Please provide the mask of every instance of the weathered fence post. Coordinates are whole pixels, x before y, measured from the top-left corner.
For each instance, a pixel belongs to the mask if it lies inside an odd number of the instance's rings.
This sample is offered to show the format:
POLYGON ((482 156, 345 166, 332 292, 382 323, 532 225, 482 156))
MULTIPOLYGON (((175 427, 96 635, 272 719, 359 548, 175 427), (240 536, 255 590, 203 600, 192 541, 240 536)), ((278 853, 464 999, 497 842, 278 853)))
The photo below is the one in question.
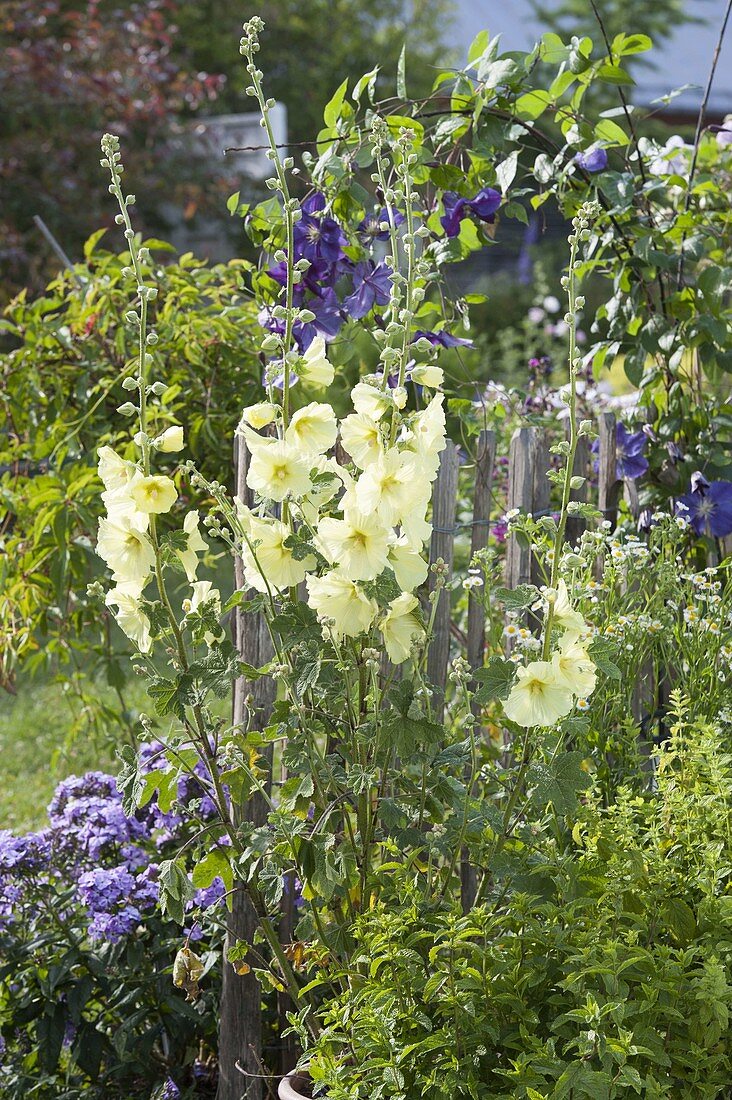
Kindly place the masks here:
MULTIPOLYGON (((470 559, 487 544, 490 522, 493 469, 496 449, 495 432, 483 429, 479 434, 475 466, 473 507, 470 552, 470 559)), ((485 654, 485 626, 486 616, 483 599, 474 597, 469 594, 466 655, 469 664, 474 670, 483 666, 485 654)), ((461 856, 461 899, 464 912, 468 912, 474 903, 477 887, 476 871, 469 858, 468 852, 465 848, 461 856)), ((473 702, 473 714, 477 718, 481 708, 473 702)))
MULTIPOLYGON (((536 429, 532 429, 533 433, 532 439, 531 458, 533 469, 532 483, 533 487, 531 511, 534 517, 538 518, 549 514, 551 483, 547 475, 551 467, 549 445, 547 433, 536 429)), ((531 582, 540 587, 544 582, 544 577, 534 556, 532 554, 531 571, 531 582)))
MULTIPOLYGON (((263 1095, 261 1050, 262 1044, 261 991, 253 972, 239 975, 224 957, 219 1040, 219 1080, 217 1100, 261 1100, 263 1095)), ((249 722, 249 728, 263 729, 275 697, 275 683, 270 677, 262 677, 251 684, 242 678, 235 682, 233 700, 233 722, 235 726, 249 722)), ((271 643, 262 616, 244 614, 236 607, 232 620, 233 639, 241 658, 257 668, 272 658, 271 643)), ((242 886, 233 892, 231 912, 228 916, 225 951, 240 941, 252 943, 257 923, 255 913, 242 886)), ((234 822, 248 821, 263 825, 268 808, 262 796, 258 794, 242 805, 232 807, 234 822)), ((251 503, 246 483, 248 452, 243 439, 237 438, 235 445, 236 495, 246 503, 251 503)), ((244 588, 244 580, 241 559, 235 559, 235 581, 238 591, 244 588)))
MULTIPOLYGON (((507 505, 509 511, 516 509, 524 513, 533 512, 534 490, 534 454, 533 437, 535 430, 527 427, 522 427, 515 430, 511 439, 509 456, 507 505)), ((514 588, 531 581, 531 547, 519 540, 514 533, 509 533, 506 551, 505 576, 507 587, 514 588)))
MULTIPOLYGON (((482 430, 479 437, 476 458, 474 496, 470 552, 471 560, 476 553, 487 545, 491 510, 492 480, 496 449, 495 431, 482 430)), ((485 638, 485 612, 482 600, 470 598, 468 609, 467 636, 467 660, 473 670, 482 666, 484 662, 485 638)))
MULTIPOLYGON (((440 464, 432 499, 432 522, 433 528, 430 552, 430 563, 434 562, 441 558, 447 567, 445 587, 439 596, 427 663, 428 677, 436 689, 434 712, 434 721, 442 721, 450 645, 451 604, 449 583, 452 575, 454 552, 454 531, 457 495, 459 462, 458 450, 455 444, 448 442, 441 455, 440 464)), ((435 591, 435 574, 431 572, 429 576, 429 592, 435 591)))
POLYGON ((617 478, 616 419, 614 413, 600 413, 598 420, 598 507, 602 515, 602 519, 608 521, 614 526, 617 521, 617 510, 623 483, 617 478))

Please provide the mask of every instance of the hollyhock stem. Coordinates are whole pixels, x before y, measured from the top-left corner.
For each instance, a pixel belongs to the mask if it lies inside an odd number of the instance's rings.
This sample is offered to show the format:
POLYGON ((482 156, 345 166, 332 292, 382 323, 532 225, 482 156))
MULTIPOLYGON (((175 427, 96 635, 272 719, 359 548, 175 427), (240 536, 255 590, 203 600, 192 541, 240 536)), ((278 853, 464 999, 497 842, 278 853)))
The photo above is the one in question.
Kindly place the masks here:
MULTIPOLYGON (((570 390, 568 403, 570 432, 569 445, 566 456, 560 513, 555 534, 549 586, 552 591, 556 591, 559 575, 559 564, 566 531, 579 436, 577 420, 577 394, 576 379, 581 363, 577 353, 576 333, 577 325, 577 311, 584 303, 584 299, 578 299, 576 270, 579 263, 580 242, 589 231, 590 220, 596 215, 595 204, 584 204, 573 221, 573 232, 569 235, 570 251, 568 274, 563 281, 568 293, 568 312, 566 317, 568 328, 569 350, 569 376, 570 390)), ((554 599, 547 600, 547 610, 545 615, 542 659, 548 661, 551 645, 551 634, 554 615, 554 599)))

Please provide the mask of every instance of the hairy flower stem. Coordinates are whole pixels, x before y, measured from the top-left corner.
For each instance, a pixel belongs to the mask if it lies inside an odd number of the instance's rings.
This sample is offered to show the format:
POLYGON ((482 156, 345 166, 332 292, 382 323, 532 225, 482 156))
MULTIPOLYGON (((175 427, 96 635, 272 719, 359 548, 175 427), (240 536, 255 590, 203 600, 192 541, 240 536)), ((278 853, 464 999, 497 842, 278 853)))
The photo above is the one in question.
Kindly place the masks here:
POLYGON ((266 182, 274 190, 278 190, 282 198, 286 232, 285 332, 281 342, 283 378, 282 403, 282 433, 288 428, 290 413, 290 389, 291 383, 289 357, 293 349, 294 303, 294 227, 300 204, 291 198, 286 171, 287 163, 280 156, 269 113, 275 101, 265 97, 262 81, 263 73, 257 68, 254 58, 259 49, 258 35, 264 25, 256 17, 244 25, 243 29, 245 33, 240 42, 240 51, 247 60, 247 71, 252 82, 246 93, 256 98, 260 110, 262 123, 269 146, 267 156, 274 166, 277 179, 266 182))
MULTIPOLYGON (((597 215, 596 203, 587 203, 582 206, 578 214, 573 220, 573 230, 568 239, 570 244, 570 256, 568 274, 563 280, 568 296, 568 312, 566 316, 568 327, 569 353, 569 378, 570 390, 568 403, 570 432, 564 474, 560 512, 555 534, 549 586, 551 592, 555 594, 559 576, 559 564, 565 537, 574 476, 574 469, 580 434, 577 418, 577 391, 576 380, 581 361, 577 352, 576 334, 577 330, 577 312, 584 304, 584 299, 577 295, 577 269, 579 265, 580 242, 588 236, 590 220, 597 215)), ((554 616, 554 599, 551 595, 547 601, 547 610, 545 615, 542 659, 547 660, 550 652, 552 627, 554 616)))

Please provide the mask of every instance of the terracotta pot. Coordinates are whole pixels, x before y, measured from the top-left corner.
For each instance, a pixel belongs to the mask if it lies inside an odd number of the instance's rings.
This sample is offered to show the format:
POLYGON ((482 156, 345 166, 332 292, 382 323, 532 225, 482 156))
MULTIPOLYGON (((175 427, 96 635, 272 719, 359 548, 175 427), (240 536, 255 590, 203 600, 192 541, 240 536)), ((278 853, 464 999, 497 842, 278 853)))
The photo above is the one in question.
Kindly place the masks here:
POLYGON ((281 1079, 278 1088, 278 1096, 279 1100, 308 1100, 311 1096, 311 1083, 306 1066, 298 1070, 295 1070, 281 1079))

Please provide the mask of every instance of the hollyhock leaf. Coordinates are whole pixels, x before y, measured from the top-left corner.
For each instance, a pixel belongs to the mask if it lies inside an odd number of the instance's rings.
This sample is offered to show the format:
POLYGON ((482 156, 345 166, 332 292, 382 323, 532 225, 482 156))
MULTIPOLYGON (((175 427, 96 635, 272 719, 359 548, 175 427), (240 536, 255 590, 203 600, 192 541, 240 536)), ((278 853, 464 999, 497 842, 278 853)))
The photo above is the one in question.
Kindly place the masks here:
POLYGON ((475 670, 474 677, 480 686, 475 694, 475 700, 480 705, 484 705, 494 699, 506 699, 514 682, 516 667, 513 662, 494 655, 485 667, 475 670))
POLYGON ((533 785, 532 800, 543 809, 551 802, 559 815, 571 814, 577 807, 578 803, 577 794, 591 786, 591 777, 580 767, 585 755, 579 751, 559 753, 548 765, 533 763, 529 769, 529 785, 533 785))
POLYGON ((498 600, 503 603, 507 610, 520 610, 526 607, 536 598, 537 592, 536 588, 532 585, 522 584, 513 589, 503 588, 498 588, 493 591, 493 596, 498 600))
POLYGON ((623 678, 621 671, 612 659, 617 653, 617 644, 607 638, 597 637, 589 645, 587 651, 589 656, 600 672, 612 679, 619 681, 623 678))
POLYGON ((214 847, 193 867, 191 878, 193 886, 197 888, 205 888, 210 886, 217 877, 221 879, 227 892, 233 888, 233 874, 229 855, 223 847, 214 847))

